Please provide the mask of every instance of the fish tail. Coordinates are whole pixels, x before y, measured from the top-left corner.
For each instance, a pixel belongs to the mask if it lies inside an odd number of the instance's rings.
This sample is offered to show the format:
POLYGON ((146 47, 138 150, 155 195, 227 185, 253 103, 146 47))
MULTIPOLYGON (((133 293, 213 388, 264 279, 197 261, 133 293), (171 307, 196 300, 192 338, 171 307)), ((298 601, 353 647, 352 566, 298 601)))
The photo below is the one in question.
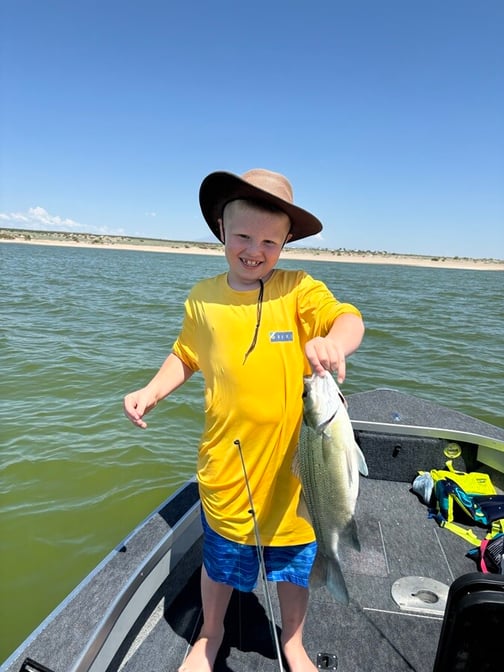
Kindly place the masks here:
POLYGON ((310 587, 315 589, 325 586, 337 601, 346 606, 349 604, 349 595, 340 565, 337 559, 324 556, 318 550, 310 577, 310 587))
POLYGON ((318 549, 315 559, 311 572, 310 579, 310 587, 316 589, 324 586, 327 582, 327 560, 320 552, 318 549))
POLYGON ((330 558, 327 563, 328 567, 327 574, 327 587, 335 599, 342 604, 346 606, 349 604, 349 595, 339 562, 336 559, 330 558))

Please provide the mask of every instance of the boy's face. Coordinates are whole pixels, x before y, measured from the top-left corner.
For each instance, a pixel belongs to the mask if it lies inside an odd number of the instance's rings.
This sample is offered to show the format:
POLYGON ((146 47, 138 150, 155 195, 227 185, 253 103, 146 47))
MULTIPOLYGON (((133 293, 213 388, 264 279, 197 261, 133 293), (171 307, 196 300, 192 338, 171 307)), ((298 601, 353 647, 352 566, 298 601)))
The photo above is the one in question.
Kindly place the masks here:
POLYGON ((247 290, 257 287, 259 279, 267 280, 277 262, 284 244, 289 238, 290 221, 286 214, 259 210, 243 201, 233 201, 226 206, 221 229, 225 246, 225 254, 229 265, 228 282, 231 287, 238 290, 247 290))

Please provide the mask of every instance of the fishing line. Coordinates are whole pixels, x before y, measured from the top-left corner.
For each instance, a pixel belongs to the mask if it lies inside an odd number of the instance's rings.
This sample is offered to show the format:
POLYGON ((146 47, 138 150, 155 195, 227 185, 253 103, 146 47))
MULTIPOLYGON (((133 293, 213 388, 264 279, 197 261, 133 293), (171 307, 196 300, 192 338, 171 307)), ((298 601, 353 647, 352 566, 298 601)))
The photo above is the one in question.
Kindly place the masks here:
POLYGON ((276 629, 271 596, 267 580, 267 576, 261 544, 258 524, 248 477, 244 459, 240 440, 238 439, 233 442, 238 448, 250 506, 249 512, 252 516, 256 546, 260 569, 261 576, 264 586, 268 615, 270 620, 271 630, 273 640, 276 652, 279 669, 280 672, 284 672, 282 661, 282 655, 276 629))
POLYGON ((191 634, 188 641, 180 670, 184 670, 184 664, 188 656, 191 649, 196 642, 198 638, 197 633, 200 628, 200 623, 203 623, 203 610, 201 607, 195 620, 191 634))

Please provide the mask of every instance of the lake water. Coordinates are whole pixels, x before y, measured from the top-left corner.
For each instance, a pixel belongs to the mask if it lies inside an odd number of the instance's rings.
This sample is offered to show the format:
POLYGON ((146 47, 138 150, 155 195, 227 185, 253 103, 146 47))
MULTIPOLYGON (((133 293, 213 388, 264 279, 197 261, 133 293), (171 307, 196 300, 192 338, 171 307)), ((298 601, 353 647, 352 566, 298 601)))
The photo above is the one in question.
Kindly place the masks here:
MULTIPOLYGON (((100 249, 4 244, 0 246, 0 361, 1 381, 0 412, 1 441, 0 484, 0 660, 5 659, 43 617, 140 521, 193 473, 202 419, 202 380, 197 374, 149 416, 147 432, 135 428, 122 416, 122 395, 148 382, 170 350, 182 321, 182 304, 191 286, 199 279, 225 270, 222 257, 100 249)), ((503 427, 504 371, 504 292, 502 272, 457 270, 290 260, 280 266, 303 269, 326 282, 340 300, 352 302, 363 311, 367 327, 366 338, 358 353, 349 359, 345 394, 381 387, 392 387, 438 402, 503 427)), ((265 390, 270 382, 265 371, 265 390)))

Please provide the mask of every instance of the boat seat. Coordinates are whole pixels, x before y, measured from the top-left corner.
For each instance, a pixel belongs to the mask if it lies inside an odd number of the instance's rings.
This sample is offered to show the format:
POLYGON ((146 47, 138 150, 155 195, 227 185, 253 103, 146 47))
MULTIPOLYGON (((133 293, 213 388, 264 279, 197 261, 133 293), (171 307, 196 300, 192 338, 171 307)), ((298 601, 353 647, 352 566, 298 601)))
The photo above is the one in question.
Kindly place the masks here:
POLYGON ((450 586, 444 618, 439 640, 433 672, 489 672, 504 669, 504 650, 502 644, 504 617, 504 575, 486 574, 474 572, 460 576, 450 586))

